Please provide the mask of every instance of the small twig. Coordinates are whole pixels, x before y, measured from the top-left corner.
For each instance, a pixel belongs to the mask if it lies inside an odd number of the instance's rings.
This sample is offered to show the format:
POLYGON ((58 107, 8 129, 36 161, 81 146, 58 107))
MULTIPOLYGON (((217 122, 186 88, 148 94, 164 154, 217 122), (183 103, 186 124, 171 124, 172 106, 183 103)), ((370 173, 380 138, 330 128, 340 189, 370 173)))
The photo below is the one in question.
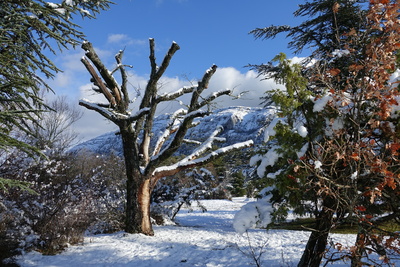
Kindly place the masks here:
POLYGON ((264 242, 264 243, 259 249, 257 254, 257 252, 255 248, 252 244, 248 231, 246 229, 246 235, 249 246, 249 252, 247 252, 243 250, 237 245, 238 250, 246 256, 252 259, 257 267, 261 267, 261 259, 262 255, 266 252, 266 247, 268 243, 268 241, 264 242))

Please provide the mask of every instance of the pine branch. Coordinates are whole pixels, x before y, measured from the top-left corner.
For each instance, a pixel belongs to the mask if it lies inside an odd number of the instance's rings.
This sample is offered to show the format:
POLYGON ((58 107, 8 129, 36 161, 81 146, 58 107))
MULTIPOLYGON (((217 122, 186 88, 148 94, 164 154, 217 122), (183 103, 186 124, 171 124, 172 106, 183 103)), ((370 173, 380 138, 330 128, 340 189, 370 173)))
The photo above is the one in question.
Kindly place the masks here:
POLYGON ((287 25, 282 25, 284 26, 273 26, 262 28, 257 28, 249 32, 249 34, 253 34, 256 39, 274 39, 279 33, 286 32, 290 31, 292 29, 291 27, 287 25))

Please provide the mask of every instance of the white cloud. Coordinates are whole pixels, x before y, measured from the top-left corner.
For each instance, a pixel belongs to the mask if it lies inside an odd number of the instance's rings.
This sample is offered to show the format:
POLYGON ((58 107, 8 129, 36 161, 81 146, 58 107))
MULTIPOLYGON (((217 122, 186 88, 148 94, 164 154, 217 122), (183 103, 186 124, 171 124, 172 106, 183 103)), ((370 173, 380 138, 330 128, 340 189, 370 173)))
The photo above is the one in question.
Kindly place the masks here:
POLYGON ((257 73, 251 70, 244 73, 242 73, 238 70, 229 66, 228 68, 221 68, 217 71, 213 77, 210 82, 210 91, 218 91, 224 89, 232 89, 235 95, 239 95, 244 94, 238 99, 233 99, 228 97, 224 97, 223 106, 245 106, 256 107, 260 106, 260 97, 268 90, 274 89, 278 87, 283 87, 278 85, 272 80, 263 80, 259 77, 257 77, 257 73))
POLYGON ((107 39, 107 43, 112 44, 117 44, 121 46, 134 45, 144 45, 146 44, 146 40, 133 39, 126 34, 110 34, 107 39))
POLYGON ((107 43, 117 43, 127 39, 128 37, 127 35, 123 34, 111 34, 108 36, 107 43))

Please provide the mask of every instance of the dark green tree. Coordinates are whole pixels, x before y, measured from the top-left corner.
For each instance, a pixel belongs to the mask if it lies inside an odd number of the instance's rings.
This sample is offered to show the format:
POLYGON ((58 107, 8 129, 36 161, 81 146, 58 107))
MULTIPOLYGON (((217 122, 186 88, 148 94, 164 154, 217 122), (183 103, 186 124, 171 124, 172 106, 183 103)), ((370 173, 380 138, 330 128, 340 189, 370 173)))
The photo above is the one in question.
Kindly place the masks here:
POLYGON ((232 195, 235 197, 238 197, 245 196, 247 192, 245 185, 245 177, 241 172, 237 172, 232 175, 233 177, 231 183, 232 189, 230 190, 232 195))
MULTIPOLYGON (((49 108, 42 101, 39 92, 44 89, 51 90, 45 80, 53 77, 59 70, 47 56, 80 44, 84 38, 84 34, 80 30, 78 25, 73 22, 73 17, 79 15, 85 18, 93 18, 102 10, 108 9, 111 2, 107 0, 86 1, 82 0, 64 0, 59 3, 52 3, 41 0, 2 0, 0 4, 0 149, 6 150, 14 148, 20 149, 32 156, 40 150, 22 141, 14 134, 16 130, 31 134, 28 124, 35 123, 40 116, 41 112, 49 108)), ((13 181, 0 179, 0 189, 13 184, 13 181)))
POLYGON ((331 261, 350 258, 353 266, 363 265, 362 258, 368 258, 369 252, 380 254, 380 264, 390 262, 390 251, 399 254, 398 234, 382 229, 379 222, 387 220, 399 219, 399 207, 392 202, 399 197, 399 175, 396 167, 398 160, 398 128, 394 112, 398 106, 397 97, 399 93, 389 76, 396 68, 396 56, 399 40, 398 1, 371 1, 369 6, 363 5, 364 1, 312 1, 300 6, 295 15, 312 16, 298 27, 271 27, 252 31, 257 37, 272 38, 280 32, 289 32, 288 36, 293 38, 289 46, 299 53, 305 46, 314 49, 307 63, 313 64, 295 65, 282 55, 275 58, 275 62, 265 65, 253 66, 262 74, 286 85, 286 91, 269 91, 265 100, 275 103, 280 110, 280 117, 269 131, 271 135, 266 156, 260 158, 259 175, 274 177, 268 180, 275 187, 271 192, 273 202, 280 205, 274 215, 275 221, 284 217, 290 207, 297 213, 312 212, 317 220, 312 232, 298 266, 319 266, 325 255, 329 232, 344 221, 359 225, 356 245, 347 254, 340 257, 328 257, 331 261), (388 236, 389 243, 384 240, 383 235, 388 236), (350 24, 346 21, 357 19, 350 24), (271 156, 275 159, 272 163, 271 156))
POLYGON ((315 0, 311 1, 307 1, 303 4, 299 4, 299 8, 294 13, 294 17, 305 17, 309 18, 299 25, 295 26, 284 25, 278 26, 273 25, 268 27, 254 29, 250 33, 254 35, 257 39, 271 39, 282 33, 287 33, 287 37, 291 39, 288 45, 289 48, 293 49, 296 54, 300 53, 304 50, 309 50, 320 56, 328 57, 335 49, 339 47, 345 37, 344 33, 348 33, 352 29, 357 31, 365 28, 365 21, 366 11, 364 3, 369 2, 366 0, 326 0, 320 1, 315 0), (341 12, 336 12, 339 8, 341 12))

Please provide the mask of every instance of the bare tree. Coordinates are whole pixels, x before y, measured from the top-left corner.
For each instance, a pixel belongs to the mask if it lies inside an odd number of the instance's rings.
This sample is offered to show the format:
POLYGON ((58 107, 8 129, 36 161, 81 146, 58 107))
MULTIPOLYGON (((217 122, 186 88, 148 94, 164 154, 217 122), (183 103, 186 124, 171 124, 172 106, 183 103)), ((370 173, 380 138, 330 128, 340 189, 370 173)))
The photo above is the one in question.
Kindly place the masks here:
POLYGON ((234 150, 245 148, 254 144, 251 140, 211 151, 212 145, 215 141, 223 141, 217 135, 222 131, 222 127, 217 128, 212 135, 195 149, 189 156, 171 163, 172 156, 186 140, 185 136, 189 128, 193 126, 194 119, 206 116, 209 112, 201 110, 219 96, 231 94, 230 90, 221 91, 204 97, 202 93, 207 89, 210 79, 218 67, 214 65, 206 71, 203 77, 196 85, 182 88, 170 94, 159 94, 159 81, 166 70, 172 57, 179 48, 177 43, 173 42, 159 67, 156 62, 154 39, 149 39, 151 74, 136 113, 131 115, 129 105, 131 100, 128 94, 128 82, 126 66, 122 64, 123 50, 116 55, 117 68, 111 72, 106 68, 97 55, 89 42, 85 42, 82 47, 86 52, 82 60, 92 77, 93 89, 103 94, 108 103, 94 103, 82 99, 79 104, 98 113, 118 126, 123 146, 127 179, 127 195, 125 228, 128 233, 142 233, 148 235, 154 235, 150 219, 150 199, 151 193, 156 184, 161 178, 173 175, 183 170, 205 164, 222 155, 234 150), (191 94, 191 99, 186 109, 180 109, 171 115, 170 121, 165 127, 164 133, 159 136, 154 147, 149 146, 151 139, 156 137, 152 132, 153 123, 157 108, 160 103, 168 101, 173 101, 186 94, 191 94), (121 84, 118 84, 112 74, 117 71, 121 73, 121 84))
POLYGON ((31 129, 32 134, 31 141, 32 145, 42 150, 49 149, 53 155, 59 155, 66 151, 68 148, 75 143, 79 135, 70 127, 82 117, 82 112, 69 104, 66 96, 58 96, 57 98, 47 103, 47 104, 51 110, 42 113, 40 117, 39 123, 31 125, 31 129))

